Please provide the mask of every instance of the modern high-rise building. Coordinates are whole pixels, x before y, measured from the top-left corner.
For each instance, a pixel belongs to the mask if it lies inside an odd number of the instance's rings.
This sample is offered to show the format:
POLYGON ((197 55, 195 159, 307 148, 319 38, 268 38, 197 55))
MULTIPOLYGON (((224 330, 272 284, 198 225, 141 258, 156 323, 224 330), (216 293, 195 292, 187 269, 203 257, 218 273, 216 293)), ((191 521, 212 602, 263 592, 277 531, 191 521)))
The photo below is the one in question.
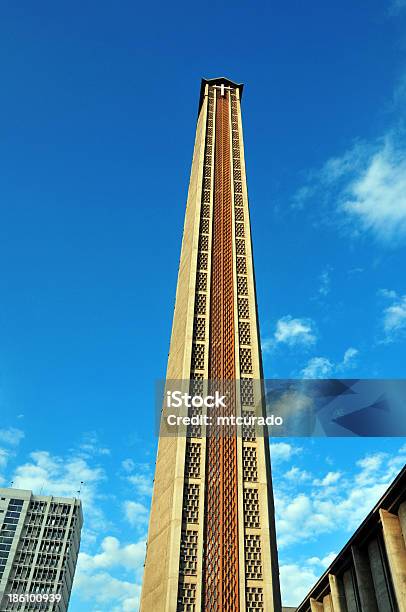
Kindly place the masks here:
MULTIPOLYGON (((159 440, 140 611, 168 612, 183 611, 196 612, 281 611, 281 606, 268 438, 264 430, 247 427, 242 431, 234 427, 207 436, 201 426, 188 429, 188 436, 166 436, 162 427, 159 440)), ((167 380, 187 381, 192 393, 213 381, 228 392, 227 414, 238 416, 263 415, 265 411, 261 387, 262 370, 240 104, 243 86, 224 78, 202 80, 196 135, 187 204, 167 373, 167 380)))
POLYGON ((45 610, 49 612, 67 612, 80 544, 80 538, 83 519, 80 499, 45 496, 34 496, 31 491, 0 487, 0 612, 11 611, 45 610))

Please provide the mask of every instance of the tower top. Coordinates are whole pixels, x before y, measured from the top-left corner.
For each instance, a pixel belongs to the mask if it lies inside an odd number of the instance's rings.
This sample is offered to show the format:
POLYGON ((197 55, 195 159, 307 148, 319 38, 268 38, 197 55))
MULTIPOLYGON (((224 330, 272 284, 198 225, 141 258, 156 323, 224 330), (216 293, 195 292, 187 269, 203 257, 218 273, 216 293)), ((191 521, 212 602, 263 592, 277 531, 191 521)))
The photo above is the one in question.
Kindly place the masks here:
POLYGON ((202 78, 201 83, 200 97, 199 104, 199 113, 203 102, 205 86, 207 84, 211 85, 218 86, 224 85, 226 87, 230 87, 230 86, 234 88, 239 89, 241 99, 244 85, 241 83, 237 83, 225 77, 219 77, 210 79, 202 78))

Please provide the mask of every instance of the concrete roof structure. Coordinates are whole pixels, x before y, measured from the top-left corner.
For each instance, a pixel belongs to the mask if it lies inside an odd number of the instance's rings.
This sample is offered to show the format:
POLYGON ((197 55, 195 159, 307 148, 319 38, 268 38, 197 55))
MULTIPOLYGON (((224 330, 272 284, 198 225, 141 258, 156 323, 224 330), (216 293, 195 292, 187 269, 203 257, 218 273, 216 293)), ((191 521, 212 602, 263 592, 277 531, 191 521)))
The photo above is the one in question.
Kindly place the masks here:
POLYGON ((231 87, 239 90, 240 101, 241 100, 244 86, 242 83, 237 83, 231 80, 226 77, 211 78, 213 79, 202 78, 201 83, 199 103, 199 107, 198 109, 199 113, 203 102, 205 87, 206 84, 213 85, 219 85, 223 84, 227 87, 231 87))
POLYGON ((405 609, 406 549, 406 466, 405 466, 332 563, 297 608, 297 612, 305 612, 322 609, 324 599, 348 598, 346 576, 350 572, 355 580, 354 595, 361 610, 386 609, 385 600, 397 602, 401 611, 405 609), (387 559, 387 566, 377 569, 377 556, 387 559), (375 585, 385 583, 385 593, 375 585), (378 579, 377 572, 382 574, 378 579))

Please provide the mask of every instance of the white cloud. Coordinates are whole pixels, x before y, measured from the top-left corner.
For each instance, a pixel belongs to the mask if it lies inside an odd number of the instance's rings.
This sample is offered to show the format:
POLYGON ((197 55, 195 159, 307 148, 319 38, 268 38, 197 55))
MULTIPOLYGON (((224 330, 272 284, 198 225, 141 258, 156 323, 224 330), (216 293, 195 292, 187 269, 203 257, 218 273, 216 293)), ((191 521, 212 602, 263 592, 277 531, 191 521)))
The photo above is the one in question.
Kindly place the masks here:
POLYGON ((329 159, 321 170, 310 173, 308 185, 299 189, 294 198, 294 206, 304 207, 305 202, 313 198, 323 199, 328 205, 327 220, 331 217, 331 205, 335 208, 337 214, 343 216, 347 226, 353 235, 357 236, 366 233, 372 235, 383 244, 393 247, 406 240, 406 151, 403 131, 397 128, 390 131, 382 138, 372 143, 358 143, 341 156, 329 159))
POLYGON ((371 455, 368 455, 357 461, 357 465, 362 468, 363 471, 370 472, 374 472, 380 468, 386 456, 386 453, 376 453, 371 455))
POLYGON ((396 291, 392 290, 389 290, 385 288, 378 290, 378 295, 379 295, 385 298, 391 299, 395 299, 398 297, 396 291))
POLYGON ((402 10, 406 8, 406 0, 393 0, 391 4, 389 9, 389 13, 393 16, 395 16, 399 14, 402 10))
POLYGON ((16 488, 32 490, 36 494, 72 497, 77 497, 79 489, 81 490, 81 499, 90 529, 99 530, 107 525, 103 514, 96 504, 96 500, 98 496, 98 487, 105 478, 104 470, 99 467, 91 467, 85 458, 73 454, 67 457, 61 457, 53 455, 46 451, 35 451, 30 454, 30 460, 16 468, 12 479, 16 488))
POLYGON ((114 612, 133 612, 138 609, 141 586, 140 585, 143 564, 145 556, 145 537, 134 544, 122 545, 117 538, 109 536, 104 538, 101 544, 100 551, 93 555, 85 553, 79 553, 78 561, 74 584, 74 592, 84 601, 101 604, 114 612), (115 577, 112 572, 119 571, 121 575, 124 571, 124 576, 129 572, 130 580, 115 577))
POLYGON ((273 463, 287 461, 293 456, 298 454, 301 452, 301 448, 297 447, 285 442, 280 442, 276 443, 270 443, 270 450, 272 461, 273 463))
POLYGON ((67 459, 52 455, 46 451, 35 451, 30 454, 32 461, 17 467, 14 477, 14 482, 16 487, 31 489, 37 493, 40 488, 44 491, 52 491, 54 495, 65 495, 69 497, 75 496, 82 480, 85 484, 82 493, 94 483, 104 479, 104 471, 100 468, 91 468, 84 459, 73 456, 67 459))
MULTIPOLYGON (((11 458, 15 456, 17 447, 19 445, 25 434, 22 430, 12 427, 8 428, 4 428, 0 429, 0 443, 5 446, 0 447, 0 470, 5 470, 11 458)), ((4 484, 6 480, 4 473, 0 475, 0 484, 4 484)))
POLYGON ((312 357, 308 362, 306 366, 302 369, 301 374, 303 378, 325 378, 329 377, 332 373, 334 369, 334 365, 328 358, 322 357, 312 357))
POLYGON ((9 451, 5 450, 7 449, 0 448, 0 469, 4 469, 6 467, 9 457, 9 451))
POLYGON ((280 568, 281 587, 283 604, 287 606, 296 606, 300 604, 319 578, 322 572, 326 570, 337 556, 336 552, 330 552, 322 558, 317 557, 313 557, 306 559, 300 563, 281 563, 280 568))
POLYGON ((279 344, 283 344, 291 347, 296 346, 312 346, 316 341, 316 326, 313 320, 309 318, 294 318, 290 315, 283 316, 276 323, 276 328, 272 337, 264 340, 262 344, 262 348, 264 352, 269 351, 274 348, 279 344))
POLYGON ((0 449, 0 486, 4 486, 6 480, 4 476, 4 471, 6 467, 10 457, 10 453, 7 449, 1 448, 0 449))
POLYGON ((387 454, 380 452, 368 455, 358 461, 357 462, 357 466, 361 469, 355 478, 357 485, 361 485, 361 486, 373 484, 377 481, 377 476, 384 463, 387 459, 387 454))
POLYGON ((385 308, 383 314, 383 327, 385 334, 386 341, 391 342, 397 339, 404 337, 406 330, 406 295, 398 297, 395 292, 388 292, 387 297, 391 297, 393 300, 392 304, 385 308))
POLYGON ((78 593, 79 597, 91 605, 93 603, 102 604, 103 606, 107 604, 112 612, 135 612, 139 606, 139 601, 141 586, 132 581, 122 580, 116 578, 105 572, 100 572, 93 574, 77 571, 74 583, 74 590, 78 593))
POLYGON ((350 276, 358 274, 362 274, 364 272, 364 268, 360 267, 355 267, 348 270, 348 273, 350 276))
POLYGON ((406 444, 394 456, 384 453, 369 454, 359 459, 355 465, 355 472, 349 473, 334 471, 315 478, 310 489, 307 482, 305 491, 300 489, 300 480, 296 481, 299 486, 292 489, 284 485, 286 479, 281 480, 280 486, 275 486, 276 522, 278 545, 282 550, 299 542, 303 543, 320 539, 322 534, 331 534, 340 531, 350 535, 372 509, 392 481, 406 462, 406 444))
POLYGON ((125 479, 133 485, 136 494, 143 497, 149 497, 152 495, 153 485, 153 480, 150 463, 135 463, 132 459, 128 458, 121 463, 123 469, 126 474, 125 479))
POLYGON ((342 361, 338 363, 334 363, 329 359, 325 357, 314 357, 310 359, 304 368, 300 372, 303 378, 315 379, 319 378, 321 379, 330 377, 335 374, 339 374, 344 372, 349 369, 354 368, 356 364, 356 358, 360 352, 353 347, 349 347, 344 353, 342 361))
POLYGON ((290 315, 283 317, 277 321, 274 337, 277 343, 285 343, 289 345, 304 344, 306 345, 314 343, 316 339, 315 332, 315 324, 311 319, 301 318, 294 318, 290 315))
POLYGON ((302 601, 309 591, 311 587, 315 584, 319 577, 315 572, 313 567, 309 567, 304 564, 299 564, 292 563, 288 564, 280 564, 280 574, 282 599, 284 606, 297 606, 302 601))
POLYGON ((324 570, 328 568, 335 559, 337 557, 337 553, 335 552, 330 552, 322 558, 316 557, 309 558, 306 563, 313 566, 318 566, 322 568, 322 570, 324 570))
POLYGON ((387 488, 388 482, 346 490, 344 485, 340 488, 330 488, 328 496, 320 495, 316 491, 312 491, 308 494, 300 493, 292 497, 284 493, 275 496, 276 514, 276 522, 279 548, 283 548, 299 542, 312 541, 327 533, 333 533, 338 526, 349 534, 359 525, 387 488), (296 530, 299 523, 301 530, 296 530))
POLYGON ((396 149, 388 136, 377 152, 373 153, 367 160, 366 167, 356 178, 347 185, 346 190, 347 196, 342 205, 343 210, 360 223, 362 229, 372 232, 376 237, 385 242, 390 242, 406 236, 406 152, 402 149, 396 149))
POLYGON ((142 504, 142 503, 134 501, 130 501, 126 500, 123 505, 125 516, 129 523, 133 526, 138 526, 146 524, 148 520, 148 516, 149 512, 147 507, 142 504))
POLYGON ((110 536, 106 536, 101 543, 101 551, 93 556, 86 553, 79 553, 78 565, 82 570, 86 571, 98 569, 103 569, 121 566, 129 570, 139 570, 142 566, 145 556, 145 539, 141 539, 136 543, 122 546, 117 538, 110 536))
POLYGON ((296 483, 299 482, 304 482, 310 480, 311 476, 310 473, 295 466, 293 466, 289 471, 284 474, 284 477, 288 480, 296 483))
POLYGON ((122 465, 123 469, 127 472, 133 472, 136 466, 134 462, 131 458, 128 458, 122 461, 122 465))
POLYGON ((101 446, 97 432, 91 431, 83 434, 83 442, 79 447, 80 451, 83 451, 83 455, 87 458, 90 456, 99 455, 110 455, 111 452, 108 448, 101 446))
POLYGON ((329 472, 324 478, 320 479, 315 479, 313 482, 314 485, 324 487, 329 486, 338 482, 342 475, 341 472, 329 472))
POLYGON ((321 274, 319 278, 320 283, 319 288, 319 294, 324 297, 325 297, 330 293, 331 287, 331 278, 330 276, 331 268, 332 267, 328 266, 326 268, 321 274))
POLYGON ((10 427, 11 428, 0 429, 0 442, 12 446, 18 446, 21 441, 25 435, 22 430, 16 428, 10 427))
POLYGON ((354 360, 357 356, 359 352, 358 350, 352 347, 351 347, 346 350, 344 354, 343 359, 341 366, 343 368, 347 367, 351 364, 352 365, 354 360))
POLYGON ((128 481, 135 486, 135 492, 140 495, 147 496, 151 496, 153 486, 152 482, 152 478, 150 475, 142 474, 136 474, 128 477, 128 481))

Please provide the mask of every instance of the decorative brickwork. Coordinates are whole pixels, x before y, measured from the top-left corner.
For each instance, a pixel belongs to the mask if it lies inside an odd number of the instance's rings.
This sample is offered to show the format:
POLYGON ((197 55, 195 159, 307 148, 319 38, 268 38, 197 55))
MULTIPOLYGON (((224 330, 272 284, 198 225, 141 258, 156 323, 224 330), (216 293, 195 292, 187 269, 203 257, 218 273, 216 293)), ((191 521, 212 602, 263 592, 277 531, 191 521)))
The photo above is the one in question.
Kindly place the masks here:
POLYGON ((246 612, 255 612, 258 610, 263 610, 264 608, 263 589, 258 587, 247 587, 246 591, 246 595, 247 605, 246 612))
POLYGON ((185 582, 181 582, 179 586, 178 601, 177 608, 177 612, 196 612, 196 584, 192 583, 185 582))
POLYGON ((190 478, 199 478, 201 471, 201 445, 199 442, 195 442, 189 441, 187 446, 185 466, 185 475, 190 478))
POLYGON ((245 527, 250 528, 260 528, 260 518, 259 503, 258 490, 254 488, 244 488, 244 519, 245 527))
POLYGON ((187 575, 195 576, 197 573, 197 550, 198 534, 197 530, 189 530, 182 530, 181 541, 180 566, 180 574, 187 575))
POLYGON ((244 480, 247 482, 256 482, 258 478, 257 467, 257 457, 256 448, 252 446, 243 446, 243 464, 244 480))
POLYGON ((253 579, 257 580, 262 578, 262 570, 261 547, 261 539, 260 535, 246 534, 245 539, 245 547, 246 579, 253 579))

